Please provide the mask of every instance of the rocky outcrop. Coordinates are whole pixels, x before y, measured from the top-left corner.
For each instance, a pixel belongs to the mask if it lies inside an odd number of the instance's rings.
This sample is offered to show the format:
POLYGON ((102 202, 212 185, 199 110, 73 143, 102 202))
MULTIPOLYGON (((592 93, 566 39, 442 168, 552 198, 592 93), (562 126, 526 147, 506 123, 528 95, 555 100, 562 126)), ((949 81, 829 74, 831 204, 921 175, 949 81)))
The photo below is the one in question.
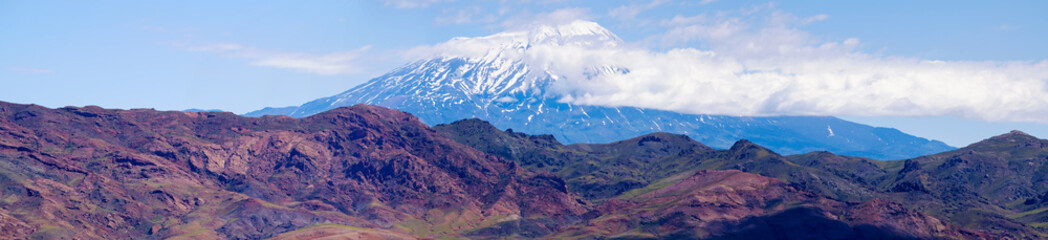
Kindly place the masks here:
POLYGON ((587 203, 568 191, 559 177, 528 172, 515 163, 468 148, 432 130, 409 114, 379 107, 361 105, 338 109, 301 119, 285 117, 248 118, 220 112, 161 112, 150 110, 111 110, 94 107, 49 109, 33 105, 0 103, 0 189, 4 189, 0 206, 0 230, 8 236, 55 238, 74 236, 86 238, 161 238, 174 237, 256 239, 324 223, 379 229, 394 229, 421 236, 453 235, 499 223, 490 219, 514 215, 545 222, 540 231, 554 232, 588 210, 587 203))

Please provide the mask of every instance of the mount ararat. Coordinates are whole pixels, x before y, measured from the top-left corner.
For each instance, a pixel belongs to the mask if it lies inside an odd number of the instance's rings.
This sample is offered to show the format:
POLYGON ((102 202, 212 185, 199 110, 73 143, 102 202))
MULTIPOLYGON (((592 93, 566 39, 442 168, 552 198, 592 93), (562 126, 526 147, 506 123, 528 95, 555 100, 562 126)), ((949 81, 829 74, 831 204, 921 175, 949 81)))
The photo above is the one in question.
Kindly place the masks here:
MULTIPOLYGON (((264 109, 244 114, 248 116, 281 115, 304 117, 340 107, 361 104, 377 105, 410 112, 424 122, 433 125, 469 118, 485 119, 500 128, 509 128, 528 133, 550 133, 564 143, 605 143, 654 132, 669 132, 687 135, 714 148, 726 149, 739 139, 747 139, 783 154, 794 154, 824 150, 840 154, 881 159, 902 159, 955 149, 941 142, 913 136, 894 129, 867 126, 833 117, 813 116, 769 116, 749 117, 703 114, 692 114, 639 107, 582 105, 571 103, 569 94, 559 91, 568 75, 534 60, 541 52, 533 49, 567 46, 594 48, 617 48, 626 45, 618 36, 594 22, 576 21, 568 24, 539 26, 523 31, 505 32, 483 37, 456 38, 439 46, 443 49, 456 49, 450 53, 441 53, 408 64, 337 95, 314 100, 299 106, 264 109)), ((631 70, 614 66, 602 66, 577 70, 591 80, 617 74, 628 74, 631 70)))

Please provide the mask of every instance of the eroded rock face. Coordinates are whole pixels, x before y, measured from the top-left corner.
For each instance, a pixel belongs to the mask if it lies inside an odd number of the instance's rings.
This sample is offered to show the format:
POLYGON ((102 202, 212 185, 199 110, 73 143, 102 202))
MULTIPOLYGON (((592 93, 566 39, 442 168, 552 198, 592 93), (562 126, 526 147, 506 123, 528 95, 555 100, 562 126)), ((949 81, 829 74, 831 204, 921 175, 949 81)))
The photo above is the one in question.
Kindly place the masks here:
POLYGON ((365 105, 337 109, 303 119, 284 117, 243 118, 229 113, 191 113, 144 110, 109 110, 96 107, 49 109, 33 105, 0 103, 0 200, 0 230, 7 236, 113 238, 161 238, 179 236, 211 238, 262 238, 313 225, 327 223, 374 228, 405 226, 416 234, 454 234, 498 222, 484 220, 514 215, 551 222, 542 226, 542 231, 555 231, 587 211, 587 203, 565 190, 564 181, 554 176, 531 173, 506 160, 473 150, 434 132, 408 113, 365 105), (431 229, 451 228, 451 232, 438 232, 431 229))

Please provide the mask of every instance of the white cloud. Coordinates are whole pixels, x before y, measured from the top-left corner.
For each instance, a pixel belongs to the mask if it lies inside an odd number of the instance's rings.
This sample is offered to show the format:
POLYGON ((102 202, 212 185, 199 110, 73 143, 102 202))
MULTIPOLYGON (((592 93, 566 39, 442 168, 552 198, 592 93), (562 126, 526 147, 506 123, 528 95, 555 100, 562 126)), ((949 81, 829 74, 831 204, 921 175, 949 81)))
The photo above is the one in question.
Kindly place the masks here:
POLYGON ((532 14, 524 13, 513 16, 501 23, 503 28, 517 30, 530 28, 537 25, 558 25, 567 24, 577 20, 588 20, 594 18, 589 12, 590 10, 586 8, 562 8, 551 12, 547 12, 536 14, 532 14))
MULTIPOLYGON (((950 115, 991 120, 1041 121, 1048 115, 1048 63, 1014 62, 954 62, 930 61, 908 58, 885 58, 856 53, 803 54, 757 57, 729 55, 693 49, 677 49, 666 52, 619 49, 587 49, 571 46, 560 46, 555 48, 533 49, 529 60, 552 68, 552 72, 564 74, 564 80, 558 81, 554 90, 566 96, 566 100, 579 104, 646 107, 685 112, 739 115, 790 115, 927 116, 950 115), (581 70, 600 65, 615 66, 629 69, 629 73, 603 76, 597 79, 587 79, 581 70)), ((813 52, 828 51, 816 47, 808 50, 813 52)))
POLYGON ((435 18, 435 23, 443 25, 444 24, 458 24, 481 23, 488 23, 495 22, 497 18, 494 14, 483 14, 483 11, 479 5, 455 9, 445 9, 442 15, 435 18))
POLYGON ((220 43, 218 44, 213 44, 197 46, 189 47, 188 49, 194 51, 219 52, 227 52, 240 50, 248 48, 238 44, 228 43, 220 43))
POLYGON ((1020 29, 1020 27, 1015 25, 1005 24, 1004 24, 996 27, 995 28, 996 30, 1003 31, 1011 31, 1020 29))
POLYGON ((709 21, 708 19, 709 17, 704 14, 699 14, 701 15, 689 16, 687 17, 679 15, 675 16, 670 19, 666 19, 661 21, 661 25, 666 26, 677 26, 693 24, 701 22, 709 21))
POLYGON ((631 4, 617 7, 609 11, 608 15, 615 18, 626 21, 631 21, 635 20, 637 15, 645 11, 652 9, 661 5, 667 2, 666 0, 653 0, 645 4, 631 4))
POLYGON ((52 69, 41 68, 21 67, 12 67, 11 70, 16 72, 30 74, 49 74, 54 73, 56 72, 52 69))
MULTIPOLYGON (((652 38, 675 44, 702 42, 709 48, 677 48, 666 51, 655 51, 633 45, 599 46, 563 44, 531 46, 521 57, 531 66, 545 66, 560 77, 551 90, 560 94, 562 101, 588 105, 644 107, 692 113, 745 115, 957 116, 996 121, 1000 120, 1048 122, 1048 62, 940 61, 897 56, 882 56, 860 52, 858 39, 831 41, 819 39, 796 27, 829 18, 823 14, 803 19, 766 6, 737 12, 669 19, 661 23, 670 28, 663 34, 652 38), (595 78, 586 75, 588 70, 606 66, 629 69, 626 73, 606 74, 595 78)), ((422 49, 429 53, 442 51, 475 52, 481 54, 490 47, 497 45, 497 37, 512 33, 503 33, 487 37, 460 39, 422 49)))
POLYGON ((366 46, 350 51, 343 51, 325 54, 309 54, 303 53, 275 51, 229 43, 216 44, 188 47, 189 50, 219 53, 229 57, 248 59, 250 65, 289 69, 323 75, 334 75, 360 73, 363 70, 359 67, 362 54, 370 49, 370 46, 366 46))
POLYGON ((820 14, 820 15, 813 16, 805 19, 802 22, 802 24, 807 24, 815 22, 822 21, 829 19, 829 15, 824 14, 820 14))
POLYGON ((443 1, 447 0, 382 0, 386 6, 392 6, 398 8, 412 8, 429 7, 427 6, 443 1))

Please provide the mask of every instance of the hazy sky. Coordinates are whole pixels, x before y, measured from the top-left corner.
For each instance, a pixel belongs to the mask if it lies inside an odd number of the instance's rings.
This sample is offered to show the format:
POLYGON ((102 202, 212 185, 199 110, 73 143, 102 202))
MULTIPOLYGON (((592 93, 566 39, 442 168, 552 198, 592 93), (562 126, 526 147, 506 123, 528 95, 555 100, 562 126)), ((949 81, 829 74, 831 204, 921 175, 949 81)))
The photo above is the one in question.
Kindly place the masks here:
MULTIPOLYGON (((138 1, 0 1, 0 101, 34 103, 50 107, 96 105, 110 108, 219 109, 241 113, 271 106, 298 105, 316 98, 337 94, 414 59, 411 50, 424 46, 437 46, 453 38, 483 36, 542 23, 554 24, 578 19, 596 22, 618 35, 629 47, 614 51, 582 51, 577 54, 599 57, 629 56, 650 61, 610 62, 653 71, 650 75, 610 80, 598 93, 577 102, 595 104, 621 104, 618 99, 654 95, 639 105, 683 111, 744 115, 794 114, 835 115, 874 125, 892 127, 959 146, 1015 128, 1048 138, 1048 57, 1047 1, 872 1, 861 3, 854 1, 464 1, 418 0, 362 1, 188 1, 149 3, 138 1), (726 87, 711 95, 689 78, 704 68, 698 67, 735 69, 725 75, 701 75, 712 80, 703 83, 726 87), (624 85, 666 78, 661 84, 680 91, 649 89, 637 91, 624 85), (754 89, 757 93, 732 92, 732 87, 754 89), (732 97, 756 93, 757 100, 732 97), (681 68, 659 63, 688 63, 681 68), (710 98, 685 98, 699 93, 710 98)), ((597 91, 576 86, 569 93, 597 91)))

